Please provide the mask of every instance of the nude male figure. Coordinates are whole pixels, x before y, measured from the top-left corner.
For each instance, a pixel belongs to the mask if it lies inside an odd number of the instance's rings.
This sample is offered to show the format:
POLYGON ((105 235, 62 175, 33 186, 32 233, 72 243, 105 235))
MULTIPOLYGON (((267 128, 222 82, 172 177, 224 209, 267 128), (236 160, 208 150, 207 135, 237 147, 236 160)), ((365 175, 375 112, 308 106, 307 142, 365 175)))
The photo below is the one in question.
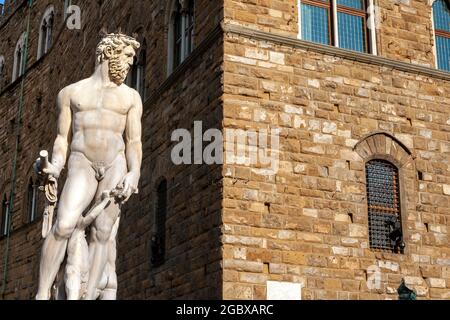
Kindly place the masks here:
POLYGON ((142 108, 142 101, 138 93, 123 83, 133 63, 139 43, 132 38, 119 34, 110 34, 101 40, 97 48, 97 64, 95 72, 91 77, 64 88, 59 94, 57 101, 59 111, 58 134, 54 145, 51 163, 43 169, 43 173, 58 178, 66 163, 69 146, 69 136, 72 131, 67 179, 60 198, 57 219, 43 246, 40 267, 39 289, 36 300, 50 300, 50 291, 61 264, 64 259, 68 242, 81 216, 93 201, 99 202, 104 191, 117 189, 122 190, 119 202, 114 201, 97 217, 92 226, 91 241, 89 245, 90 259, 89 277, 85 299, 92 300, 98 295, 97 291, 110 255, 115 255, 115 241, 111 241, 111 235, 116 233, 115 227, 120 216, 120 205, 128 200, 132 194, 137 192, 142 158, 141 126, 142 108), (114 246, 113 250, 109 249, 112 242, 114 246))

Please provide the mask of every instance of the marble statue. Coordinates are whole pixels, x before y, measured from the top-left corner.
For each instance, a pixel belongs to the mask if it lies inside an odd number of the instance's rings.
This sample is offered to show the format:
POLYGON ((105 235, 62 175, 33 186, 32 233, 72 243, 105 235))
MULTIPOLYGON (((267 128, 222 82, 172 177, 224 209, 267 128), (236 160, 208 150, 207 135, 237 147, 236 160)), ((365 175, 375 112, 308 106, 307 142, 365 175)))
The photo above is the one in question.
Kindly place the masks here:
POLYGON ((51 291, 64 260, 66 261, 63 278, 65 290, 63 297, 73 300, 92 300, 96 299, 115 300, 117 295, 117 280, 115 268, 116 256, 116 237, 119 224, 121 207, 133 194, 137 193, 142 159, 141 125, 142 109, 142 101, 138 92, 125 85, 124 81, 133 63, 136 51, 141 46, 135 39, 122 34, 109 34, 104 37, 97 46, 97 62, 94 74, 89 78, 63 88, 57 98, 58 112, 57 135, 50 162, 46 152, 42 152, 34 167, 44 183, 43 189, 47 199, 47 205, 44 213, 43 230, 44 242, 41 257, 37 300, 50 300, 51 291), (57 181, 66 163, 67 157, 67 176, 61 195, 57 198, 57 181), (57 204, 57 216, 53 225, 53 212, 57 204), (90 233, 87 242, 85 232, 88 228, 90 233))

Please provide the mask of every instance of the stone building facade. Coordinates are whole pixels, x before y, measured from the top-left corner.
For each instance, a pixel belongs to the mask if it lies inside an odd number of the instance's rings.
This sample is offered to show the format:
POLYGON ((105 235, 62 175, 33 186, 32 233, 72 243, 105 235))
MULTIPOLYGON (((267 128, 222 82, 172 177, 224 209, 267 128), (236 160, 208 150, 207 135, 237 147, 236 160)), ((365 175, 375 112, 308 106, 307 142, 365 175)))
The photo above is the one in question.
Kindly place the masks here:
POLYGON ((450 299, 450 141, 450 113, 446 109, 450 101, 450 73, 439 69, 436 30, 433 15, 434 0, 376 0, 363 2, 376 5, 371 14, 377 25, 366 44, 373 51, 365 53, 339 48, 336 38, 328 45, 302 40, 302 6, 317 4, 324 7, 328 0, 196 0, 194 7, 193 47, 177 66, 170 63, 170 52, 174 44, 170 27, 174 1, 70 1, 81 8, 81 29, 69 29, 64 21, 66 1, 41 0, 32 3, 21 1, 6 5, 0 23, 0 54, 4 59, 0 96, 0 129, 0 194, 11 211, 11 229, 0 239, 2 299, 29 299, 35 295, 41 242, 39 217, 29 222, 31 166, 40 149, 50 149, 56 132, 55 96, 62 87, 90 75, 94 67, 94 50, 102 29, 137 34, 140 41, 146 44, 145 81, 141 82, 144 105, 143 129, 144 157, 140 194, 132 199, 124 210, 118 243, 119 299, 185 298, 190 299, 265 299, 273 294, 270 283, 300 287, 296 299, 395 299, 402 279, 416 292, 419 299, 450 299), (225 164, 174 164, 171 160, 173 130, 182 128, 194 133, 194 121, 202 121, 203 130, 219 128, 225 135, 225 147, 233 144, 225 132, 233 130, 249 131, 278 130, 279 147, 270 151, 277 155, 279 170, 271 171, 259 164, 251 165, 226 158, 225 164), (392 196, 404 246, 401 251, 376 248, 380 230, 371 226, 372 216, 379 207, 370 205, 371 164, 387 164, 396 177, 392 196), (152 264, 157 230, 158 200, 160 181, 167 181, 167 199, 164 223, 165 236, 163 262, 152 264), (37 60, 43 39, 39 32, 43 14, 51 4, 54 9, 54 29, 51 48, 37 60), (30 28, 25 72, 12 81, 17 45, 29 22, 30 28))

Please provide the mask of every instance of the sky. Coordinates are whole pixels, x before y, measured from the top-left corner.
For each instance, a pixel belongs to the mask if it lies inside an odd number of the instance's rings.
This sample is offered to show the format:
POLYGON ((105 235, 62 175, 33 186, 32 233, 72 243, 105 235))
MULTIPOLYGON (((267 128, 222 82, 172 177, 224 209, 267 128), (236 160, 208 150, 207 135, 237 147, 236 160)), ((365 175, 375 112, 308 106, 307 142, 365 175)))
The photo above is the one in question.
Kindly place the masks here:
POLYGON ((0 0, 0 4, 3 4, 4 2, 4 0, 0 0))

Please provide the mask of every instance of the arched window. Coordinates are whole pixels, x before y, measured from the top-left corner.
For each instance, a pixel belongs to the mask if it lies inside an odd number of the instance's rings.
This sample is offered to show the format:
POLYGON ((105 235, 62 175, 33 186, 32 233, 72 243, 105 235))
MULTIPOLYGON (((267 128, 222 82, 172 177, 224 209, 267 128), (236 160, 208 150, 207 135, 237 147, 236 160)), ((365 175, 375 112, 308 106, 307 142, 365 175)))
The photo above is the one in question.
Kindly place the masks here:
POLYGON ((443 70, 450 71, 450 8, 449 1, 441 0, 435 0, 433 4, 433 19, 435 38, 435 47, 437 63, 437 68, 443 70))
POLYGON ((39 32, 38 59, 40 58, 48 52, 52 45, 53 30, 54 16, 54 10, 53 6, 49 6, 46 10, 41 21, 39 32))
POLYGON ((403 252, 404 246, 402 228, 400 198, 399 172, 396 166, 387 161, 375 159, 366 163, 367 202, 368 203, 369 233, 370 247, 374 249, 384 250, 392 252, 403 252))
POLYGON ((1 231, 0 236, 6 236, 8 232, 9 222, 9 204, 5 195, 3 202, 2 203, 2 208, 1 215, 2 213, 1 220, 1 231))
POLYGON ((338 47, 355 51, 377 54, 375 30, 375 8, 372 0, 298 0, 299 16, 299 38, 305 40, 338 47))
POLYGON ((24 74, 25 70, 25 54, 26 36, 26 32, 24 32, 19 39, 16 45, 14 53, 14 58, 13 71, 12 80, 13 82, 22 75, 24 74))
POLYGON ((31 222, 35 221, 38 216, 38 198, 39 194, 38 185, 35 184, 31 178, 28 185, 27 193, 28 205, 28 221, 31 222))
POLYGON ((157 198, 153 231, 151 248, 152 250, 152 256, 151 261, 154 266, 159 266, 163 264, 165 259, 166 228, 167 208, 167 180, 163 179, 159 184, 157 188, 157 198))
POLYGON ((147 56, 146 49, 147 47, 145 39, 142 44, 141 48, 138 54, 135 58, 135 61, 127 79, 127 84, 131 87, 138 91, 144 101, 145 97, 145 78, 146 64, 147 56))
POLYGON ((2 89, 4 84, 5 72, 5 62, 4 57, 0 55, 0 92, 2 89))
POLYGON ((194 0, 173 0, 169 2, 169 16, 168 55, 168 74, 171 74, 189 55, 193 51, 194 45, 194 20, 195 14, 194 10, 195 2, 194 0))

